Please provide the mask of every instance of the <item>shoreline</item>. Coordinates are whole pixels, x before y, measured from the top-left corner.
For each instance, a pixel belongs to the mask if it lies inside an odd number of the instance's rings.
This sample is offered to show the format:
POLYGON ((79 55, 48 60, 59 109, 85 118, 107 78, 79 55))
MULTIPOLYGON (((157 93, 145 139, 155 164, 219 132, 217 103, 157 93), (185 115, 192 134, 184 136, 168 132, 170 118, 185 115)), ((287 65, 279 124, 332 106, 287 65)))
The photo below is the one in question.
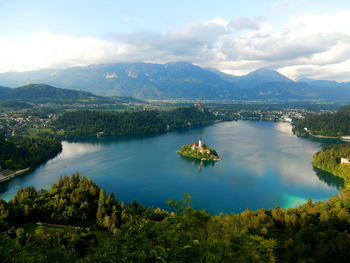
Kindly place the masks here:
POLYGON ((31 169, 29 168, 31 167, 27 167, 27 168, 20 170, 15 171, 7 175, 2 175, 2 173, 0 173, 1 177, 0 175, 0 183, 4 182, 9 180, 17 175, 23 174, 31 169))
POLYGON ((340 137, 331 136, 315 135, 310 134, 309 136, 312 138, 328 139, 335 139, 344 141, 349 142, 350 140, 349 136, 338 136, 340 137))
POLYGON ((202 161, 217 162, 223 160, 221 157, 218 157, 214 159, 210 159, 195 157, 187 155, 185 155, 178 150, 178 151, 175 152, 180 155, 185 157, 194 159, 202 161))

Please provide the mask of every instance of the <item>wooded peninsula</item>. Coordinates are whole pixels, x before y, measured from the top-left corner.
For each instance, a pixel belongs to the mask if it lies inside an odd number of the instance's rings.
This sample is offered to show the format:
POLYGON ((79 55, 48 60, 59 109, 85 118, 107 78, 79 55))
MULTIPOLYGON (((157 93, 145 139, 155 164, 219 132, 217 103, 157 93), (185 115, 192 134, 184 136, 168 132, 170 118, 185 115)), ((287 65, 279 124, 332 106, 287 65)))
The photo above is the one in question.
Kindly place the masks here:
POLYGON ((335 137, 350 136, 350 106, 345 106, 347 107, 343 107, 335 113, 328 113, 307 115, 304 119, 298 119, 294 120, 294 125, 293 129, 297 136, 317 136, 335 137))
POLYGON ((350 164, 346 161, 350 159, 350 145, 348 142, 347 144, 333 145, 329 146, 317 153, 313 156, 312 165, 320 169, 328 172, 343 179, 345 182, 345 186, 349 186, 350 182, 350 164))

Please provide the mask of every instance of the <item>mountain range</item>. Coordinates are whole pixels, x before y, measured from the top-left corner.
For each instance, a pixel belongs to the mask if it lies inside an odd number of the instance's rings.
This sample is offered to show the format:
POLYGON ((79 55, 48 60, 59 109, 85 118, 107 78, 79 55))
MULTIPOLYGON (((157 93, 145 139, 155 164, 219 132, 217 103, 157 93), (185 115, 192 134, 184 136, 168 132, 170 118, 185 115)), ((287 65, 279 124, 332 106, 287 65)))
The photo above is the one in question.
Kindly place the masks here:
MULTIPOLYGON (((141 99, 189 99, 224 100, 256 100, 279 99, 314 100, 350 100, 350 83, 341 83, 333 81, 305 79, 294 81, 271 69, 259 69, 243 76, 233 76, 214 69, 203 68, 186 62, 180 62, 163 64, 145 63, 140 62, 136 63, 125 63, 103 64, 63 69, 48 69, 26 72, 9 72, 0 74, 0 85, 12 87, 16 87, 30 83, 46 83, 60 88, 82 90, 88 91, 103 96, 129 96, 141 99)), ((4 88, 0 88, 0 96, 2 96, 4 88)))

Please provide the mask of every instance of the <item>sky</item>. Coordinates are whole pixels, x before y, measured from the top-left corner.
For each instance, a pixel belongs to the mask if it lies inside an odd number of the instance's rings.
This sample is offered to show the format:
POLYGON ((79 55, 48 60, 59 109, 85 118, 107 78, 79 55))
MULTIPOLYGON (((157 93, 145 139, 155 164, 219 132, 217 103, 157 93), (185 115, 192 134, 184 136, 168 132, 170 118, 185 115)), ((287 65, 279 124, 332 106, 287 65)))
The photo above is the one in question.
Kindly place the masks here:
POLYGON ((178 1, 162 0, 44 0, 0 0, 0 72, 33 70, 47 68, 62 68, 92 64, 141 61, 155 63, 186 61, 204 67, 215 68, 233 75, 242 75, 259 68, 272 68, 293 79, 307 78, 350 81, 350 0, 206 0, 178 1))

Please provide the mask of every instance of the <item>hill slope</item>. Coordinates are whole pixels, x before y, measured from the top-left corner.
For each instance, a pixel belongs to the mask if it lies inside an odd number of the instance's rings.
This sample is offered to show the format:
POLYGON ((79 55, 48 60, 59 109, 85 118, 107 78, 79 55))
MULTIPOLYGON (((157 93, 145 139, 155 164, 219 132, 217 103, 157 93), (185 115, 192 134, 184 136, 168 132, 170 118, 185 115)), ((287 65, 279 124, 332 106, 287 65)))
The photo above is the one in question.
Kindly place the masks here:
POLYGON ((89 92, 65 89, 56 88, 49 85, 43 84, 32 84, 13 89, 9 89, 0 97, 0 101, 22 101, 36 103, 47 103, 51 102, 62 103, 67 103, 84 102, 86 103, 91 102, 96 102, 103 103, 101 102, 109 103, 114 101, 109 98, 100 97, 93 94, 89 92))
POLYGON ((4 95, 8 93, 12 90, 9 88, 0 86, 0 99, 2 96, 6 96, 4 95))

